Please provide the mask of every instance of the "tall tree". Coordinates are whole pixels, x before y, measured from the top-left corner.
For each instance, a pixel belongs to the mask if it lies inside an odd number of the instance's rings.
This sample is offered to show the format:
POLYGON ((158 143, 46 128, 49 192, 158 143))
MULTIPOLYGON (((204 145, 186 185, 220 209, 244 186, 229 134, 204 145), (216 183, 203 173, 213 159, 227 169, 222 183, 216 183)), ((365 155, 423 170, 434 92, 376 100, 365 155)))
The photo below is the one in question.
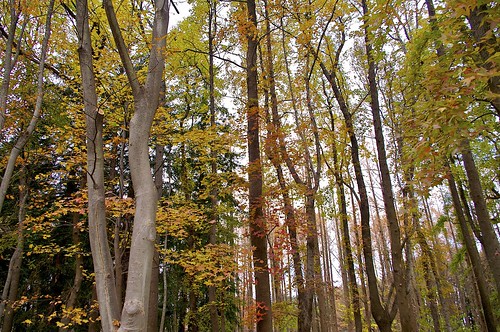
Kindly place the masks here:
POLYGON ((149 141, 150 129, 159 104, 165 61, 165 54, 166 36, 168 28, 170 1, 156 0, 154 4, 154 19, 152 25, 151 47, 145 84, 141 84, 137 73, 122 35, 121 29, 111 0, 103 0, 103 4, 113 37, 130 85, 134 100, 134 113, 130 121, 129 148, 129 159, 131 176, 135 195, 135 212, 129 263, 125 300, 121 316, 120 331, 144 331, 147 325, 148 310, 151 274, 156 236, 156 216, 158 196, 154 181, 151 173, 149 157, 149 141))
POLYGON ((115 286, 115 278, 112 259, 108 242, 105 201, 104 158, 103 143, 103 111, 98 109, 98 101, 92 55, 93 51, 89 25, 89 16, 87 0, 78 0, 76 4, 76 25, 79 45, 78 50, 81 75, 84 106, 86 124, 88 205, 89 235, 96 281, 96 290, 102 327, 106 331, 114 331, 118 328, 120 304, 119 304, 115 286))
POLYGON ((267 251, 267 228, 263 213, 263 196, 262 192, 263 178, 260 151, 259 119, 260 115, 258 89, 257 54, 259 39, 257 20, 256 4, 255 0, 246 0, 247 10, 246 40, 247 44, 246 61, 246 79, 247 99, 246 110, 247 122, 248 166, 249 196, 249 212, 250 240, 253 247, 253 257, 256 299, 257 332, 271 332, 273 328, 272 319, 271 297, 267 251))
POLYGON ((375 68, 376 64, 373 46, 373 40, 371 36, 369 15, 370 14, 366 0, 362 0, 365 46, 366 54, 368 65, 368 76, 370 103, 372 113, 378 158, 382 184, 382 191, 386 216, 388 221, 388 225, 391 245, 391 252, 394 286, 396 290, 396 295, 395 302, 398 306, 401 323, 401 327, 403 331, 415 331, 416 326, 415 315, 411 313, 407 280, 405 280, 405 267, 403 257, 403 249, 400 229, 395 206, 395 202, 390 173, 387 161, 386 146, 383 132, 375 68))

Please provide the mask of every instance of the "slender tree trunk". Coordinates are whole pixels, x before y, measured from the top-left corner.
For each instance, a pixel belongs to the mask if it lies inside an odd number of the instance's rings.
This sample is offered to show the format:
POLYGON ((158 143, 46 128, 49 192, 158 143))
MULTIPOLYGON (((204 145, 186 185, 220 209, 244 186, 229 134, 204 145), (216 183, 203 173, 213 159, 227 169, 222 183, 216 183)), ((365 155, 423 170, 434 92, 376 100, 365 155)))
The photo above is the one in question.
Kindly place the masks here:
POLYGON ((258 46, 256 5, 254 0, 247 0, 247 13, 249 26, 246 31, 247 47, 246 61, 247 93, 247 136, 249 164, 248 168, 249 190, 249 212, 250 234, 251 245, 254 247, 253 253, 254 273, 257 305, 256 312, 258 318, 256 332, 271 332, 273 327, 272 320, 271 297, 267 252, 267 240, 266 242, 267 231, 262 206, 263 202, 262 185, 262 169, 260 157, 259 126, 259 116, 257 70, 257 50, 258 46))
POLYGON ((492 225, 482 187, 481 182, 477 168, 470 148, 470 144, 468 140, 464 138, 463 145, 462 154, 465 170, 467 175, 470 193, 471 198, 474 204, 477 219, 482 236, 485 255, 495 282, 497 293, 500 294, 500 244, 492 225))
POLYGON ((96 287, 95 284, 92 287, 92 294, 90 302, 91 307, 91 311, 89 313, 89 321, 88 332, 96 332, 99 330, 98 327, 99 309, 94 305, 98 303, 96 287))
POLYGON ((450 170, 448 173, 448 182, 453 204, 460 227, 464 244, 465 244, 472 267, 474 275, 480 296, 483 311, 488 331, 496 331, 496 323, 489 297, 489 293, 484 271, 481 264, 481 260, 473 239, 469 231, 467 224, 460 201, 459 195, 453 175, 450 170))
MULTIPOLYGON (((349 225, 347 217, 347 204, 344 187, 344 181, 342 175, 338 158, 338 150, 334 139, 332 142, 332 149, 334 164, 333 170, 334 174, 337 191, 337 200, 340 207, 339 215, 340 221, 342 248, 344 255, 345 263, 347 267, 347 272, 349 287, 350 300, 349 307, 352 305, 355 327, 356 332, 362 332, 362 321, 360 309, 359 295, 354 266, 354 262, 350 237, 349 225)), ((335 127, 334 116, 330 108, 329 108, 332 131, 335 131, 335 127)))
POLYGON ((2 297, 0 319, 2 318, 2 312, 3 314, 3 320, 2 331, 11 331, 12 329, 14 316, 14 309, 13 304, 17 299, 21 273, 21 267, 23 258, 24 244, 24 223, 26 216, 26 204, 28 196, 28 185, 25 165, 23 166, 21 171, 21 175, 19 185, 20 189, 19 196, 18 227, 17 241, 16 248, 10 260, 8 274, 2 297))
MULTIPOLYGON (((159 293, 159 289, 160 259, 158 250, 155 247, 154 252, 152 268, 152 275, 150 289, 149 307, 148 328, 149 332, 158 332, 158 315, 159 293)), ((153 170, 154 178, 154 182, 158 200, 161 199, 163 187, 163 167, 164 145, 157 144, 155 148, 155 162, 153 170)), ((162 83, 162 90, 160 98, 160 104, 164 104, 165 89, 165 85, 162 83)))
MULTIPOLYGON (((217 1, 213 0, 209 0, 208 3, 209 8, 208 35, 209 61, 209 101, 210 123, 211 129, 214 133, 217 132, 215 102, 215 91, 214 42, 217 31, 216 15, 217 11, 217 1)), ((211 149, 210 153, 211 159, 211 174, 214 178, 214 184, 210 190, 211 212, 210 220, 209 243, 212 245, 216 245, 217 241, 218 211, 218 197, 217 188, 215 184, 217 175, 217 155, 215 149, 211 149)), ((210 305, 210 319, 212 332, 219 332, 219 321, 217 303, 217 289, 215 285, 208 286, 208 298, 210 305)))
MULTIPOLYGON (((10 22, 8 30, 8 36, 5 45, 4 60, 2 64, 3 76, 0 88, 0 132, 3 130, 6 118, 7 100, 10 88, 10 81, 12 70, 16 62, 20 47, 19 43, 15 57, 13 59, 12 54, 16 30, 21 12, 16 12, 15 2, 11 1, 9 2, 10 22)), ((19 38, 22 39, 22 31, 19 38)))
POLYGON ((405 277, 405 268, 403 258, 403 248, 401 242, 401 234, 395 207, 395 202, 385 148, 385 143, 382 126, 376 81, 375 66, 375 62, 371 43, 368 18, 369 13, 366 0, 362 0, 364 22, 366 55, 368 60, 368 75, 370 99, 377 150, 382 183, 382 191, 386 216, 388 221, 389 232, 393 273, 393 280, 395 285, 396 293, 395 301, 399 310, 402 332, 408 332, 415 331, 416 326, 415 315, 411 314, 409 296, 407 290, 407 281, 405 277))
MULTIPOLYGON (((162 308, 159 332, 164 332, 165 330, 166 311, 167 309, 167 270, 165 265, 163 266, 162 277, 163 283, 162 304, 162 308)), ((168 238, 167 233, 165 236, 163 248, 165 251, 167 248, 167 242, 168 238)))
POLYGON ((88 18, 88 9, 87 0, 77 0, 77 29, 79 46, 78 50, 82 82, 85 116, 86 114, 87 155, 88 216, 89 233, 96 283, 96 290, 101 320, 101 324, 104 331, 114 331, 118 328, 115 323, 119 321, 119 305, 115 285, 113 270, 113 264, 108 244, 105 205, 104 166, 103 139, 102 135, 103 125, 103 114, 98 108, 95 80, 93 69, 92 51, 88 18))
POLYGON ((87 129, 88 177, 87 181, 89 193, 89 227, 91 247, 93 254, 97 294, 100 305, 101 323, 104 330, 111 331, 116 330, 119 319, 119 305, 116 294, 114 278, 112 266, 113 265, 109 250, 106 228, 104 197, 104 163, 102 133, 102 115, 97 108, 97 99, 94 76, 92 69, 92 54, 88 22, 87 1, 78 1, 77 6, 77 25, 80 45, 79 51, 82 76, 87 129))
MULTIPOLYGON (((479 5, 473 6, 467 18, 471 27, 472 33, 477 44, 481 61, 480 66, 489 71, 495 70, 494 63, 490 57, 500 50, 497 39, 493 31, 492 32, 493 27, 486 20, 488 14, 488 10, 494 10, 487 2, 479 5)), ((496 74, 488 79, 488 88, 493 96, 488 98, 489 101, 496 111, 498 117, 500 118, 500 75, 496 74)))
MULTIPOLYGON (((115 221, 114 230, 113 243, 115 282, 117 301, 120 308, 123 304, 123 289, 124 273, 123 269, 124 261, 123 261, 125 250, 122 246, 122 238, 121 231, 125 222, 125 217, 120 214, 115 221)), ((127 110, 128 106, 127 102, 124 106, 125 112, 124 128, 121 133, 121 140, 119 148, 118 171, 119 186, 118 193, 119 200, 124 198, 125 174, 125 148, 127 136, 127 131, 128 125, 126 117, 127 117, 127 110)), ((111 176, 112 179, 115 176, 111 176)))
POLYGON ((352 209, 352 222, 354 230, 354 237, 357 260, 359 265, 358 270, 361 285, 362 299, 365 312, 364 314, 365 324, 367 326, 371 326, 371 307, 369 301, 369 290, 367 290, 366 281, 364 270, 365 270, 362 257, 362 238, 360 241, 360 235, 361 231, 357 219, 357 215, 356 202, 354 198, 354 192, 352 189, 350 192, 350 198, 352 209))
POLYGON ((370 217, 368 197, 361 167, 359 147, 358 141, 354 131, 352 116, 343 95, 338 86, 335 75, 327 69, 323 62, 320 62, 321 69, 331 86, 344 118, 346 126, 351 143, 351 156, 359 195, 360 203, 361 229, 363 247, 363 255, 365 259, 365 266, 368 282, 371 312, 379 328, 382 332, 391 331, 392 322, 394 318, 394 314, 387 311, 382 305, 379 294, 374 264, 371 237, 370 217))
MULTIPOLYGON (((0 213, 2 210, 6 194, 9 187, 17 160, 24 147, 32 136, 38 122, 41 117, 44 92, 43 86, 44 80, 44 68, 47 55, 48 46, 51 33, 51 23, 54 4, 54 0, 51 0, 48 4, 46 20, 44 30, 45 31, 41 49, 38 72, 37 83, 37 92, 35 105, 32 117, 27 128, 22 131, 11 150, 0 185, 0 213)), ((5 112, 5 110, 0 109, 0 119, 5 120, 5 114, 1 114, 1 112, 5 112)), ((6 94, 8 91, 8 86, 5 92, 6 94)), ((4 107, 1 104, 0 107, 4 107)))

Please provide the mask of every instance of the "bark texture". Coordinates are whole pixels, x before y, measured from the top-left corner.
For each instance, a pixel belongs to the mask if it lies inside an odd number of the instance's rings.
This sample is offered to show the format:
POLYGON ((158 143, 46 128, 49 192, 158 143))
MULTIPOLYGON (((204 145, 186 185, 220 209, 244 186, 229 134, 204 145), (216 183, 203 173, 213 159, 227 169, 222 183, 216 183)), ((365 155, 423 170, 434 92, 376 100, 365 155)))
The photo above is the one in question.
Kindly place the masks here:
POLYGON ((246 33, 247 45, 246 63, 247 81, 247 137, 249 164, 248 168, 249 190, 249 211, 250 237, 251 243, 254 248, 253 253, 254 274, 256 294, 256 309, 257 321, 256 332, 271 332, 273 328, 272 321, 271 296, 267 252, 267 232, 265 220, 263 215, 262 188, 262 167, 260 157, 259 126, 259 116, 257 70, 257 49, 258 45, 257 26, 256 5, 254 0, 247 0, 247 11, 249 26, 246 33))

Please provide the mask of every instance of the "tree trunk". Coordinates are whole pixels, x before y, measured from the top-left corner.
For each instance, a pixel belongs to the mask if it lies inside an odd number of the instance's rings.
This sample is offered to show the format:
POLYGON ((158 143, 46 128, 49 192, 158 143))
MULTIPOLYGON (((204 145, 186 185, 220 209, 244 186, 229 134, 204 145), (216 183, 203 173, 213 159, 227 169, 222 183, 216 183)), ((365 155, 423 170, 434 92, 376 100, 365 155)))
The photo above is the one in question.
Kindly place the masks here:
POLYGON ((23 258, 24 244, 24 223, 26 216, 26 203, 28 196, 28 185, 25 165, 23 166, 21 172, 21 176, 19 184, 20 189, 19 198, 18 225, 18 232, 16 248, 11 258, 6 283, 2 295, 0 318, 1 320, 3 312, 3 320, 2 331, 12 331, 14 312, 13 304, 17 299, 21 273, 21 267, 23 258))
POLYGON ((365 266, 368 282, 371 312, 376 322, 382 332, 391 331, 391 327, 394 315, 386 310, 381 303, 377 282, 374 264, 371 237, 370 217, 368 197, 360 162, 360 154, 358 141, 354 131, 354 127, 352 117, 346 102, 338 86, 335 75, 328 70, 322 61, 320 63, 321 69, 331 86, 340 109, 344 117, 346 127, 351 143, 351 156, 359 195, 360 203, 361 228, 363 255, 365 259, 365 266))
MULTIPOLYGON (((477 44, 477 46, 481 60, 480 66, 489 71, 495 70, 494 61, 490 59, 496 52, 500 51, 497 40, 493 31, 493 26, 484 21, 486 20, 488 10, 494 10, 486 2, 478 6, 473 6, 467 18, 471 27, 472 33, 477 44)), ((494 73, 488 80, 488 88, 493 96, 488 98, 489 101, 496 111, 498 117, 500 118, 500 75, 494 73)))
POLYGON ((105 204, 104 167, 103 139, 102 135, 103 123, 103 116, 98 108, 95 80, 93 66, 91 40, 88 19, 88 7, 86 0, 77 0, 77 29, 79 46, 78 50, 82 83, 87 136, 87 171, 89 236, 96 282, 96 288, 102 327, 104 331, 114 331, 118 328, 115 323, 119 321, 119 304, 117 299, 113 269, 113 264, 108 243, 105 204))
POLYGON ((484 252, 495 282, 497 293, 500 294, 500 245, 497 237, 492 225, 482 187, 481 182, 470 147, 470 142, 466 139, 464 139, 462 153, 463 160, 468 180, 470 195, 474 205, 478 223, 481 231, 483 242, 484 252))
POLYGON ((103 0, 103 4, 112 34, 131 87, 134 99, 134 113, 130 121, 129 148, 129 158, 130 170, 135 196, 135 211, 130 253, 128 274, 125 299, 121 317, 121 323, 119 331, 145 331, 147 324, 151 279, 151 275, 156 237, 156 215, 158 196, 154 181, 151 172, 149 157, 149 141, 150 129, 160 101, 165 63, 165 54, 166 36, 168 28, 170 1, 155 0, 155 14, 152 26, 152 36, 147 75, 144 85, 140 84, 122 35, 111 0, 103 0))
MULTIPOLYGON (((217 1, 209 0, 208 35, 209 61, 209 102, 210 122, 211 130, 215 133, 217 129, 216 123, 215 96, 215 81, 214 58, 214 41, 217 31, 216 32, 217 25, 216 21, 217 1)), ((214 178, 214 182, 210 190, 211 212, 210 220, 209 243, 214 246, 217 242, 218 210, 218 197, 217 188, 215 184, 217 175, 217 155, 215 149, 211 149, 210 153, 211 159, 211 174, 214 178)), ((219 332, 219 321, 217 303, 217 289, 215 285, 210 285, 208 288, 208 298, 210 305, 210 312, 211 332, 219 332)))
POLYGON ((266 242, 267 230, 262 207, 263 203, 262 186, 262 169, 260 157, 259 126, 259 116, 257 70, 257 50, 258 44, 256 7, 255 0, 247 0, 247 13, 249 26, 246 33, 247 45, 246 63, 247 93, 247 135, 248 151, 249 207, 250 238, 251 244, 254 248, 253 253, 254 272, 256 295, 257 332, 271 332, 273 327, 272 322, 271 296, 267 252, 267 240, 266 242))
MULTIPOLYGON (((17 52, 14 58, 12 58, 12 50, 13 50, 15 34, 20 15, 20 12, 16 12, 15 2, 9 2, 10 16, 10 22, 8 32, 8 36, 5 45, 4 60, 2 64, 3 75, 2 82, 0 89, 0 133, 3 129, 5 124, 7 107, 7 98, 9 93, 10 85, 10 81, 12 70, 16 62, 18 54, 20 49, 20 45, 18 45, 17 52)), ((20 37, 22 37, 22 32, 20 37)), ((1 312, 0 315, 1 318, 1 312)))
MULTIPOLYGON (((352 310, 354 318, 355 328, 356 332, 362 332, 362 321, 360 309, 359 292, 355 274, 353 254, 350 239, 350 234, 347 216, 347 203, 345 194, 344 183, 342 172, 338 158, 338 151, 335 139, 332 139, 332 149, 334 165, 333 171, 337 190, 337 201, 340 208, 339 214, 341 234, 341 247, 344 254, 343 256, 347 267, 348 286, 349 290, 350 300, 348 304, 348 308, 352 306, 352 310)), ((332 111, 332 107, 328 107, 329 111, 332 132, 335 132, 335 119, 332 111)))
POLYGON ((451 195, 457 218, 459 222, 460 228, 462 235, 463 241, 466 247, 468 255, 470 259, 474 275, 480 296, 482 306, 485 320, 489 332, 490 331, 496 331, 496 323, 489 297, 489 293, 484 271, 482 267, 480 257, 473 239, 469 231, 467 224, 460 201, 459 195, 453 175, 450 170, 448 173, 448 182, 451 195))
MULTIPOLYGON (((51 33, 51 23, 54 4, 54 0, 51 0, 48 5, 47 11, 47 15, 44 30, 45 31, 41 49, 38 72, 37 83, 37 90, 35 106, 31 119, 27 128, 21 132, 15 144, 11 150, 0 185, 0 213, 2 210, 6 194, 9 187, 17 160, 21 152, 31 137, 41 116, 44 91, 43 87, 44 79, 44 68, 47 55, 49 40, 51 33)), ((5 114, 0 114, 0 118, 3 120, 5 118, 5 114)), ((0 109, 0 113, 6 111, 0 109)), ((4 92, 7 93, 8 89, 4 92)))
POLYGON ((368 74, 370 101, 377 149, 378 159, 381 175, 383 200, 388 223, 391 248, 392 267, 393 277, 396 293, 395 302, 399 310, 402 331, 407 332, 416 331, 416 324, 415 315, 412 314, 410 307, 409 295, 407 291, 407 281, 405 277, 405 269, 402 255, 403 251, 399 224, 395 207, 395 202, 385 148, 385 143, 382 126, 376 81, 375 66, 375 62, 371 43, 368 18, 369 13, 366 0, 362 0, 365 41, 366 54, 368 63, 368 74))

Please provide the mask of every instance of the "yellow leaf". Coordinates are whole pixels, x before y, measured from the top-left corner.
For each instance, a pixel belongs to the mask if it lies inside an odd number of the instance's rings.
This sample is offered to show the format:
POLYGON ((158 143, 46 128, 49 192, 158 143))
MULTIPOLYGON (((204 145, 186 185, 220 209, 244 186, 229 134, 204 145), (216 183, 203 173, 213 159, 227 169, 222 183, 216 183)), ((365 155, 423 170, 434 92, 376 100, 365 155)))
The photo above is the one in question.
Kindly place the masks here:
POLYGON ((29 319, 24 320, 22 323, 25 324, 30 325, 34 323, 29 319))
POLYGON ((61 322, 56 322, 56 325, 59 327, 63 327, 65 324, 61 322))

